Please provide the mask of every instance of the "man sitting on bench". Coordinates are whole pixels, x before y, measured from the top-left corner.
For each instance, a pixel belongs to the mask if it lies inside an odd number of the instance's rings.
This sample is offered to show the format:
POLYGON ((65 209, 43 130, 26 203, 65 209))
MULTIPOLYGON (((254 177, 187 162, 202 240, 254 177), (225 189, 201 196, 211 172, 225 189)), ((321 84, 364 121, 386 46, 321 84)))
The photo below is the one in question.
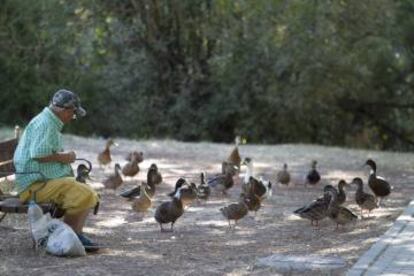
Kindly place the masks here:
POLYGON ((19 142, 14 155, 14 164, 17 172, 41 172, 46 179, 39 174, 16 174, 16 187, 21 201, 27 202, 35 195, 36 202, 41 203, 52 202, 65 211, 64 222, 70 226, 78 236, 88 253, 99 250, 99 246, 86 237, 82 232, 87 217, 90 211, 99 201, 97 193, 87 185, 76 181, 70 164, 75 161, 76 155, 74 151, 63 151, 61 132, 64 125, 79 117, 86 116, 86 111, 81 107, 79 97, 73 92, 61 89, 54 94, 49 106, 32 119, 25 129, 19 142))

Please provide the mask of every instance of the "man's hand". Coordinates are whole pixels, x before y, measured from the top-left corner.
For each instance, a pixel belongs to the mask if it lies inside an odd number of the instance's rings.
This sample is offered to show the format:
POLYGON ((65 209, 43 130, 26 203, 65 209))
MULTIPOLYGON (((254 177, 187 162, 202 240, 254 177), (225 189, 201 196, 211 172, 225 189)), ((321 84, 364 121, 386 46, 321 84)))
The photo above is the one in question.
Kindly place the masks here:
POLYGON ((73 163, 75 161, 76 157, 76 153, 73 151, 69 151, 71 152, 64 153, 60 153, 58 154, 62 156, 62 161, 60 162, 65 163, 73 163))

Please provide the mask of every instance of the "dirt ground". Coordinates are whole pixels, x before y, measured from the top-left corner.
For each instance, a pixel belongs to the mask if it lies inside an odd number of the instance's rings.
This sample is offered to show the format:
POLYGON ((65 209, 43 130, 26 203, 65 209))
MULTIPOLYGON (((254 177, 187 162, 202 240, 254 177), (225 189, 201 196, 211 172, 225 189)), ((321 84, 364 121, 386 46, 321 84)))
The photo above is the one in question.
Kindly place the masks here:
MULTIPOLYGON (((412 198, 414 186, 412 182, 414 175, 414 154, 367 151, 307 145, 241 145, 240 150, 242 157, 252 157, 256 174, 274 181, 277 171, 287 162, 295 185, 289 188, 274 186, 273 197, 266 200, 256 216, 250 214, 240 221, 236 230, 228 230, 228 224, 219 211, 220 207, 236 202, 240 191, 240 185, 231 189, 228 197, 213 196, 206 202, 194 203, 177 222, 173 233, 162 233, 153 217, 156 207, 167 198, 166 193, 171 191, 178 177, 184 176, 193 181, 198 181, 199 172, 204 171, 209 175, 220 172, 220 164, 234 147, 228 144, 196 143, 184 143, 173 141, 137 141, 118 139, 119 146, 113 149, 113 162, 110 168, 100 170, 96 163, 96 154, 104 148, 105 140, 65 136, 66 149, 74 149, 79 157, 90 159, 95 164, 90 184, 101 193, 102 202, 99 214, 90 218, 85 229, 86 234, 107 248, 99 253, 77 258, 61 258, 32 250, 27 217, 23 215, 8 215, 0 225, 0 275, 201 275, 343 275, 372 244, 387 230, 412 198), (357 223, 335 231, 336 224, 327 219, 321 221, 319 229, 314 229, 309 222, 292 215, 293 211, 320 195, 324 184, 335 184, 342 178, 348 181, 357 176, 367 179, 368 167, 361 167, 368 157, 377 161, 378 174, 387 178, 395 188, 383 208, 375 210, 370 218, 358 219, 357 223), (335 256, 345 260, 346 266, 333 270, 281 271, 275 268, 256 266, 257 259, 275 254, 335 256), (147 168, 153 163, 157 164, 164 178, 153 200, 153 208, 143 216, 133 212, 130 203, 117 195, 120 191, 133 186, 145 179, 147 168), (101 181, 112 172, 115 161, 124 164, 126 154, 133 150, 143 151, 145 160, 140 164, 141 172, 133 179, 127 179, 117 192, 104 190, 101 181), (323 181, 316 188, 304 188, 303 180, 312 159, 318 160, 323 181)), ((355 211, 359 211, 354 200, 355 188, 349 188, 345 205, 355 211)), ((246 172, 242 167, 241 176, 246 172)))

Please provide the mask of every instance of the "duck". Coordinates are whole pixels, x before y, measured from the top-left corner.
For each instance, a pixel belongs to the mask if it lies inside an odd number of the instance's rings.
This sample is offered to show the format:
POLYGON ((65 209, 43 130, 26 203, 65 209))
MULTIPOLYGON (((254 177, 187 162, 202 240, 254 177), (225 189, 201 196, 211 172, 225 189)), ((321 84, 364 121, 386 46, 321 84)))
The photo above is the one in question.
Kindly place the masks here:
POLYGON ((248 207, 247 202, 248 204, 249 199, 241 196, 238 203, 234 203, 219 209, 222 214, 228 221, 229 225, 229 229, 231 229, 231 220, 234 220, 234 230, 236 227, 238 219, 239 220, 246 216, 248 213, 248 207))
POLYGON ((277 173, 277 183, 279 183, 283 185, 289 185, 290 181, 290 174, 288 170, 288 166, 285 162, 283 165, 283 169, 277 173))
POLYGON ((240 170, 241 162, 241 158, 240 156, 238 147, 241 139, 240 136, 236 136, 235 139, 235 146, 229 155, 227 159, 227 162, 236 166, 238 173, 240 170))
MULTIPOLYGON (((147 175, 147 181, 145 182, 146 192, 151 199, 154 195, 156 191, 156 184, 158 180, 158 178, 157 173, 158 175, 157 166, 153 163, 148 170, 147 175)), ((121 196, 125 198, 132 199, 138 196, 140 196, 141 190, 141 186, 138 186, 131 189, 122 192, 120 195, 121 196)))
POLYGON ((184 185, 188 185, 187 181, 183 178, 182 177, 177 180, 173 191, 167 194, 170 197, 174 197, 179 189, 183 188, 184 185))
POLYGON ((173 197, 180 188, 181 190, 181 200, 184 207, 188 206, 189 205, 196 199, 197 199, 197 188, 194 182, 189 184, 188 183, 184 178, 179 178, 176 183, 175 186, 175 190, 167 195, 171 197, 173 197))
POLYGON ((195 184, 196 183, 191 183, 185 187, 181 188, 181 197, 182 203, 184 207, 191 205, 192 202, 196 199, 197 199, 197 188, 195 184))
POLYGON ((253 192, 249 192, 246 194, 243 192, 240 193, 240 198, 245 198, 246 200, 245 202, 249 211, 254 211, 254 212, 255 217, 257 212, 261 207, 262 206, 260 198, 255 194, 253 192))
POLYGON ((249 191, 249 182, 251 177, 253 177, 253 170, 254 170, 253 166, 253 162, 251 158, 250 157, 246 157, 241 164, 246 166, 246 171, 242 184, 242 191, 246 193, 249 191))
POLYGON ((337 202, 338 205, 342 205, 346 200, 346 195, 344 187, 349 185, 347 183, 344 179, 339 180, 337 187, 338 186, 336 198, 337 202))
POLYGON ((79 164, 77 167, 76 171, 77 171, 76 181, 83 183, 86 183, 86 179, 90 179, 90 177, 89 175, 92 169, 92 163, 89 161, 85 159, 84 161, 88 164, 87 165, 83 164, 79 164))
POLYGON ((152 205, 151 198, 148 194, 147 192, 148 186, 147 188, 147 183, 143 182, 142 181, 140 191, 143 191, 138 197, 134 199, 132 205, 132 209, 137 212, 146 212, 151 206, 152 205))
MULTIPOLYGON (((141 192, 141 185, 136 186, 127 190, 122 191, 119 195, 122 197, 129 199, 127 200, 132 200, 140 196, 141 192)), ((148 196, 153 197, 155 193, 155 187, 151 187, 148 183, 148 182, 143 181, 143 184, 145 184, 145 189, 148 196)))
POLYGON ((261 177, 259 181, 255 178, 251 176, 249 179, 248 186, 251 192, 255 194, 261 201, 268 197, 272 197, 272 183, 269 181, 264 181, 261 177))
POLYGON ((141 152, 135 151, 131 151, 133 152, 128 153, 126 157, 125 158, 126 161, 132 161, 134 158, 138 160, 138 163, 141 163, 144 159, 143 153, 141 152))
POLYGON ((150 185, 153 186, 161 184, 163 180, 162 176, 158 169, 157 165, 154 163, 152 164, 151 164, 147 174, 147 180, 150 185))
POLYGON ((118 144, 111 138, 107 140, 105 148, 103 151, 99 153, 97 159, 100 167, 105 166, 111 163, 112 159, 111 156, 110 147, 113 146, 118 146, 118 144))
POLYGON ((324 192, 323 196, 298 209, 293 212, 296 215, 302 218, 310 220, 312 226, 317 226, 319 225, 319 221, 325 218, 328 214, 328 209, 331 199, 331 194, 327 192, 324 192), (316 224, 313 223, 316 222, 316 224))
POLYGON ((371 160, 373 159, 368 159, 365 164, 366 165, 370 167, 371 169, 368 180, 368 185, 371 189, 372 191, 379 200, 378 199, 378 204, 380 207, 382 199, 390 195, 392 188, 388 181, 387 181, 382 177, 376 175, 376 171, 377 167, 375 161, 371 160))
POLYGON ((324 192, 326 192, 330 193, 331 198, 328 209, 328 217, 336 223, 336 229, 338 229, 339 225, 343 225, 347 224, 351 222, 355 222, 358 218, 359 217, 352 212, 352 211, 347 208, 343 206, 340 206, 338 199, 338 192, 333 186, 329 185, 328 185, 324 187, 324 192))
POLYGON ((363 181, 361 178, 357 177, 352 180, 352 184, 358 185, 357 186, 357 190, 355 194, 355 200, 358 206, 360 207, 361 211, 361 217, 363 217, 363 210, 368 210, 369 214, 373 209, 378 208, 377 198, 374 195, 364 192, 363 187, 363 181))
POLYGON ((155 220, 159 223, 161 232, 174 232, 173 227, 178 218, 179 218, 183 215, 184 211, 183 205, 181 199, 181 188, 179 188, 176 192, 171 201, 164 202, 159 205, 156 210, 154 216, 155 220), (171 223, 171 227, 170 230, 165 230, 162 225, 167 223, 171 223))
POLYGON ((207 185, 211 188, 218 192, 224 194, 222 195, 226 195, 228 190, 234 185, 234 180, 232 174, 229 172, 226 173, 217 175, 207 180, 207 185))
POLYGON ((222 174, 230 173, 233 176, 237 175, 239 171, 239 168, 230 162, 226 161, 223 161, 222 164, 222 174))
POLYGON ((205 172, 202 172, 200 175, 200 183, 197 188, 197 197, 200 199, 207 200, 210 195, 211 191, 210 187, 208 185, 205 181, 205 172))
POLYGON ((317 162, 318 161, 314 160, 311 163, 311 169, 308 173, 306 177, 306 184, 315 185, 320 181, 321 177, 319 173, 316 168, 317 162))
POLYGON ((118 187, 122 185, 123 181, 123 179, 121 175, 121 167, 119 163, 116 163, 115 166, 115 173, 109 176, 103 181, 103 185, 108 189, 112 189, 115 191, 118 187))
POLYGON ((133 177, 137 175, 139 173, 140 169, 138 164, 143 161, 143 154, 142 152, 138 152, 140 153, 131 156, 131 160, 125 164, 122 168, 122 173, 124 176, 133 177))

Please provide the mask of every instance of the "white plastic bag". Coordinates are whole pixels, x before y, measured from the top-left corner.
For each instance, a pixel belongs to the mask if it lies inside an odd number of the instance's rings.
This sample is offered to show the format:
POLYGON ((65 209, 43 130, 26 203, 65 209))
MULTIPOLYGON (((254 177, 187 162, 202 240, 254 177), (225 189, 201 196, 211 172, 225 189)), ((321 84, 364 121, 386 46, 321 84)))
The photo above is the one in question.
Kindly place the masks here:
POLYGON ((52 219, 49 213, 43 215, 43 209, 33 201, 29 202, 28 214, 28 218, 31 230, 32 236, 37 246, 46 247, 46 251, 51 254, 59 256, 85 256, 86 254, 85 249, 78 237, 71 227, 57 219, 52 219))
POLYGON ((44 246, 46 243, 49 234, 47 225, 48 223, 51 219, 50 213, 44 214, 43 215, 43 211, 40 206, 39 206, 33 201, 32 200, 29 204, 28 211, 28 218, 31 231, 32 235, 32 237, 37 247, 38 246, 44 246))
POLYGON ((59 256, 85 256, 86 254, 85 249, 78 237, 71 227, 61 221, 56 219, 52 219, 47 224, 50 235, 49 235, 47 243, 46 250, 48 253, 59 256))

